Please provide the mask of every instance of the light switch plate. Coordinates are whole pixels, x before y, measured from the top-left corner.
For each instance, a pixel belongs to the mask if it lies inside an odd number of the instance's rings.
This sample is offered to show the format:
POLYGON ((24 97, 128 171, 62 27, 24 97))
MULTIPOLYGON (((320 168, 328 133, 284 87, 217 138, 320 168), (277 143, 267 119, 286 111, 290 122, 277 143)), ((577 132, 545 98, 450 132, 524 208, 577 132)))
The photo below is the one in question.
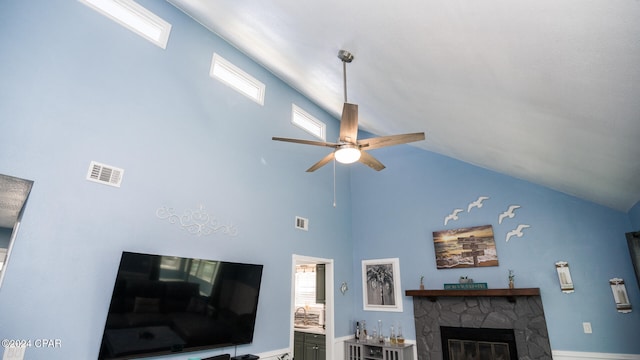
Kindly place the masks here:
POLYGON ((592 329, 591 324, 590 322, 583 322, 583 327, 585 335, 586 334, 590 334, 592 333, 592 329))

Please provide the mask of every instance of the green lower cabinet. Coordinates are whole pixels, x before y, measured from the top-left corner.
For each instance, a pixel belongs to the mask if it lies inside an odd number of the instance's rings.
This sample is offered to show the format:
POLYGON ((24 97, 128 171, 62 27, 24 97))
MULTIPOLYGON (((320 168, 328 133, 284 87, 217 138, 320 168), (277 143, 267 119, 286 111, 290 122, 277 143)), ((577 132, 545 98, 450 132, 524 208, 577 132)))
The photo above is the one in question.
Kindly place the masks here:
POLYGON ((304 358, 304 333, 298 332, 294 332, 294 360, 303 360, 304 358))
POLYGON ((324 344, 320 346, 318 346, 317 353, 317 360, 326 360, 326 345, 324 344))
POLYGON ((298 332, 294 332, 294 360, 326 360, 326 352, 325 335, 298 332))
POLYGON ((304 343, 304 356, 303 360, 316 360, 317 356, 317 350, 318 346, 316 344, 310 343, 304 343))

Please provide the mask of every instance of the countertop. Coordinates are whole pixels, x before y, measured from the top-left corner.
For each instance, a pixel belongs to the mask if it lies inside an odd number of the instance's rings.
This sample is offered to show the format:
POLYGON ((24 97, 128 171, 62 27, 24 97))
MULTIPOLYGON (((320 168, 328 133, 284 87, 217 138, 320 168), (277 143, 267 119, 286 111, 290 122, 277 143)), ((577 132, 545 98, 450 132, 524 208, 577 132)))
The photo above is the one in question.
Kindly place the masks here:
POLYGON ((309 333, 316 334, 320 334, 325 335, 326 331, 322 326, 304 325, 302 326, 294 325, 294 331, 299 332, 309 333))

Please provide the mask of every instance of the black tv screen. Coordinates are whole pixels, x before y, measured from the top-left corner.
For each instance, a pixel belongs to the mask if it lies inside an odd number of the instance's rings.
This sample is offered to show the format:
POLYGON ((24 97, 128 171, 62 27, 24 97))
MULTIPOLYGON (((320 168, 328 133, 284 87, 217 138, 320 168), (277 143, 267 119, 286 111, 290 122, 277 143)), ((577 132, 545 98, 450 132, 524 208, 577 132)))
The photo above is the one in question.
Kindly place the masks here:
POLYGON ((232 346, 251 343, 253 338, 263 265, 259 265, 169 256, 123 252, 113 290, 98 359, 133 358, 232 346))

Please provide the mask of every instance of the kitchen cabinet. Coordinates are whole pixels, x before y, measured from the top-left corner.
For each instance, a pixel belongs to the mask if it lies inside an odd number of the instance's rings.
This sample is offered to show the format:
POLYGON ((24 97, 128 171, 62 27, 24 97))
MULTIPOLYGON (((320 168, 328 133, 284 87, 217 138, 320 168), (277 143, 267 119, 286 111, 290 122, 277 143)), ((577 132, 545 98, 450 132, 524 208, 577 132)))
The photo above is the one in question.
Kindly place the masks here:
POLYGON ((304 357, 304 333, 296 331, 294 333, 294 360, 302 360, 304 357))
POLYGON ((413 360, 413 344, 400 344, 402 345, 387 343, 363 342, 352 340, 347 340, 345 343, 345 360, 413 360))
POLYGON ((325 280, 326 274, 326 264, 316 264, 316 304, 325 304, 326 302, 325 280))
POLYGON ((326 352, 325 335, 319 334, 296 332, 294 334, 294 360, 326 360, 326 352))

